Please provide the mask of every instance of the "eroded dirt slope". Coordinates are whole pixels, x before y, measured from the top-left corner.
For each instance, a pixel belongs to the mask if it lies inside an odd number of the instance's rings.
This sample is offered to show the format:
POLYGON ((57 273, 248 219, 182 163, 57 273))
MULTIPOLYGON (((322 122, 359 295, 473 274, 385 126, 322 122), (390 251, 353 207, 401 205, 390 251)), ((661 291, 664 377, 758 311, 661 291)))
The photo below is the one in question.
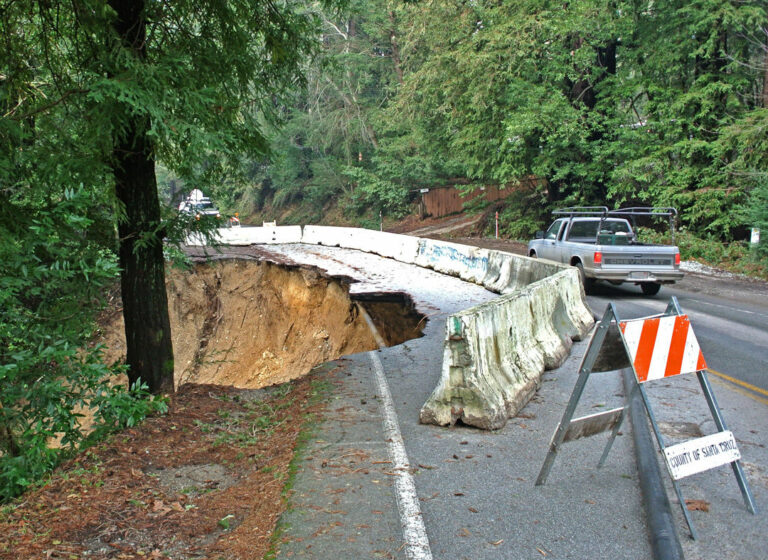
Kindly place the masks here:
MULTIPOLYGON (((347 287, 341 280, 324 277, 315 269, 282 266, 254 260, 221 260, 208 264, 195 264, 190 271, 172 271, 167 282, 175 359, 175 378, 177 387, 186 383, 213 383, 245 388, 257 388, 290 380, 305 374, 315 365, 347 354, 376 349, 377 344, 356 303, 350 300, 347 287)), ((369 302, 370 311, 385 340, 397 343, 411 337, 397 334, 405 330, 412 332, 418 320, 401 313, 385 317, 385 311, 375 312, 381 305, 369 302)), ((121 314, 116 314, 104 330, 109 359, 116 360, 124 356, 125 347, 121 314)))

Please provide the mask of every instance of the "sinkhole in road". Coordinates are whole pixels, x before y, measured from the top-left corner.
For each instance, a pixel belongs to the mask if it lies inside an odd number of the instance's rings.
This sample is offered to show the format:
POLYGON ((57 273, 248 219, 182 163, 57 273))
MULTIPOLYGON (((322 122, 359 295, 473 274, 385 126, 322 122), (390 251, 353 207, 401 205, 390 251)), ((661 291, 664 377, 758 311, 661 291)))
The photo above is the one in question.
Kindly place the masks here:
MULTIPOLYGON (((377 349, 378 344, 364 316, 369 316, 386 344, 392 346, 421 336, 426 318, 416 310, 410 297, 402 293, 349 294, 350 279, 329 277, 315 267, 293 266, 256 260, 225 259, 195 264, 187 271, 171 270, 168 275, 167 286, 175 360, 175 380, 177 387, 187 382, 227 385, 243 388, 257 388, 284 382, 305 375, 316 365, 350 354, 377 349)), ((117 314, 107 330, 108 359, 114 360, 124 356, 124 340, 121 314, 117 314)))

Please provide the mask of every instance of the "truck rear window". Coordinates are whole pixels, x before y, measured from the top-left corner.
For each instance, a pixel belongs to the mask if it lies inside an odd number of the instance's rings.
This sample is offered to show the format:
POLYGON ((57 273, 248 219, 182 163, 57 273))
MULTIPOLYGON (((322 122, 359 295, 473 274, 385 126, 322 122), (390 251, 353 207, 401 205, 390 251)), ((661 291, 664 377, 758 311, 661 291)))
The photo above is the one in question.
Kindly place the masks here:
POLYGON ((598 231, 598 226, 600 226, 600 232, 617 233, 624 233, 629 234, 630 230, 627 222, 619 220, 606 220, 601 223, 600 220, 585 220, 581 221, 573 221, 568 235, 569 239, 575 238, 586 239, 596 239, 598 231))

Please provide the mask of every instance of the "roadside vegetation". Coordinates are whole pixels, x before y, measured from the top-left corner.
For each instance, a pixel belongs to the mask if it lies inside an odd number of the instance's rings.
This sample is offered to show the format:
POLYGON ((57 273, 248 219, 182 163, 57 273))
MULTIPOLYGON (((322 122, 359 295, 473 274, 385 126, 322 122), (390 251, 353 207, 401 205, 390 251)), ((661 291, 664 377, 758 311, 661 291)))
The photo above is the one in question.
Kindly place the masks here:
POLYGON ((587 0, 567 4, 522 0, 500 3, 345 1, 277 3, 252 0, 159 2, 114 0, 107 2, 3 2, 0 13, 0 179, 0 502, 22 494, 59 462, 110 433, 167 408, 163 393, 172 392, 173 356, 165 295, 163 248, 201 225, 177 211, 178 197, 196 187, 246 223, 346 223, 375 228, 407 216, 421 189, 454 184, 467 192, 490 184, 515 191, 499 207, 502 236, 523 241, 547 224, 552 208, 570 205, 672 205, 680 211, 682 257, 768 277, 768 17, 764 1, 710 0, 643 2, 587 0), (121 281, 128 345, 127 363, 115 369, 102 364, 99 348, 89 346, 97 314, 116 279, 121 281), (88 437, 80 426, 83 407, 94 413, 94 429, 88 437), (118 371, 128 374, 128 387, 104 382, 118 371), (751 228, 761 228, 763 241, 753 248, 747 242, 751 228))

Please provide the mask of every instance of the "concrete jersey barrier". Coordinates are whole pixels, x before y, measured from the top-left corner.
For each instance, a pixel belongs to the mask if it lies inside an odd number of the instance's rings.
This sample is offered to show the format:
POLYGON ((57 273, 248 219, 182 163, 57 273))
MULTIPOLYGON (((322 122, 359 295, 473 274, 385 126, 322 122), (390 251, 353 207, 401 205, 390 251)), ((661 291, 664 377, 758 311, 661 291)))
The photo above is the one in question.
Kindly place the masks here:
POLYGON ((568 355, 573 341, 584 337, 594 324, 576 269, 555 263, 502 252, 446 242, 366 229, 307 225, 234 228, 222 231, 221 244, 304 243, 355 249, 427 268, 482 285, 489 290, 503 295, 497 299, 452 315, 447 318, 442 371, 438 385, 421 409, 420 422, 450 426, 457 421, 484 429, 499 429, 528 402, 540 385, 543 370, 558 367, 568 355))
POLYGON ((360 250, 366 252, 376 254, 413 265, 418 255, 421 239, 410 236, 364 229, 327 226, 318 226, 306 225, 303 230, 302 242, 306 243, 360 250))
POLYGON ((488 269, 489 259, 489 250, 430 239, 421 239, 415 263, 419 266, 432 269, 440 273, 459 277, 463 280, 473 282, 482 285, 488 269))
POLYGON ((593 317, 585 305, 577 270, 565 269, 525 287, 494 300, 452 315, 447 319, 441 377, 437 386, 420 411, 420 422, 441 425, 451 425, 458 421, 484 429, 499 429, 527 403, 539 387, 544 370, 558 367, 567 358, 573 341, 584 337, 593 324, 593 317))
MULTIPOLYGON (((302 239, 302 227, 297 225, 295 226, 275 226, 219 228, 217 243, 223 245, 279 244, 286 243, 300 243, 302 239)), ((186 244, 193 246, 201 246, 207 244, 203 236, 199 235, 192 235, 187 237, 186 244)))

